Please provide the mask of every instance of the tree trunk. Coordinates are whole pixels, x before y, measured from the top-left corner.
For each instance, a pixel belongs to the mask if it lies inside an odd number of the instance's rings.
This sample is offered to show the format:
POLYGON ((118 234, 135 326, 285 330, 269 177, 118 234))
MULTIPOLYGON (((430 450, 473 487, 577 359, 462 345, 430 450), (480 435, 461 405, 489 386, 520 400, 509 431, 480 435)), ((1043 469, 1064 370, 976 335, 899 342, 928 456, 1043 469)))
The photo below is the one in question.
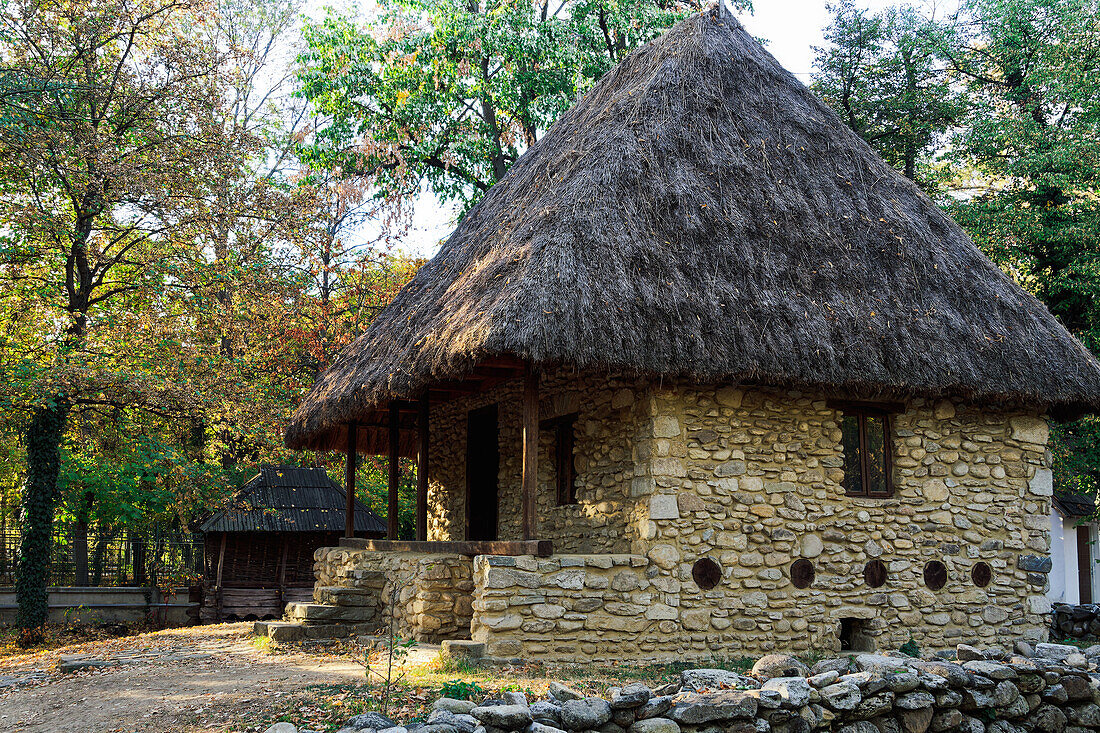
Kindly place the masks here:
POLYGON ((104 534, 97 539, 93 553, 92 562, 92 586, 98 586, 101 584, 108 549, 108 545, 111 539, 109 535, 104 534))
POLYGON ((71 541, 75 574, 74 585, 85 588, 89 584, 88 520, 94 500, 94 492, 86 491, 74 527, 71 541))
POLYGON ((58 481, 60 459, 59 448, 70 406, 63 398, 57 398, 54 403, 36 409, 26 431, 27 460, 28 470, 23 502, 24 514, 19 564, 16 582, 17 610, 16 625, 20 632, 19 643, 24 646, 39 643, 42 637, 42 628, 48 619, 48 591, 51 545, 51 535, 55 504, 59 494, 58 481))
POLYGON ((143 587, 147 584, 146 563, 146 541, 142 536, 135 537, 131 537, 131 541, 133 564, 133 584, 137 587, 143 587))

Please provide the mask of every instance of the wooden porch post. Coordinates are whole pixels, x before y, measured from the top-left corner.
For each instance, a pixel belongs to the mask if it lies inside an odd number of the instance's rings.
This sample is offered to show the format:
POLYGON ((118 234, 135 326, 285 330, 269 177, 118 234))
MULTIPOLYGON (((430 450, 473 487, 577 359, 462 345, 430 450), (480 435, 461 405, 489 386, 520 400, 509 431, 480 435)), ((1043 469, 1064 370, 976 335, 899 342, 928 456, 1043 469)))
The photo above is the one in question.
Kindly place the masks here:
POLYGON ((398 499, 399 477, 399 405, 392 400, 389 407, 389 416, 388 427, 389 431, 388 474, 388 508, 387 512, 388 528, 387 537, 391 540, 397 540, 399 532, 399 503, 398 499))
POLYGON ((539 395, 538 374, 529 364, 525 372, 522 409, 522 531, 524 540, 535 540, 537 533, 537 473, 539 420, 538 421, 539 395))
POLYGON ((428 491, 429 455, 429 399, 426 391, 420 398, 418 408, 418 424, 417 429, 419 445, 417 469, 416 531, 416 540, 421 541, 427 541, 427 513, 428 491))
POLYGON ((345 475, 346 505, 345 518, 345 536, 349 538, 354 537, 355 527, 356 466, 357 462, 357 422, 349 421, 347 428, 347 445, 345 475))

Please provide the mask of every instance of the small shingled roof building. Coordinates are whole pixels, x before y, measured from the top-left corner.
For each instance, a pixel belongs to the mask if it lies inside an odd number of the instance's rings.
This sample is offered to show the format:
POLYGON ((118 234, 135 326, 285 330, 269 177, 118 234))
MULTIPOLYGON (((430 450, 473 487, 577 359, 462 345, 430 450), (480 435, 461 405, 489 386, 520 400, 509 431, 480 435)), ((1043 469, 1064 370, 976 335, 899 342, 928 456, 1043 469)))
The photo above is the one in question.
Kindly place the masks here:
MULTIPOLYGON (((345 531, 346 492, 321 469, 286 466, 262 466, 257 475, 237 491, 226 506, 203 520, 198 527, 204 539, 204 565, 202 621, 273 618, 280 616, 287 602, 311 598, 313 591, 314 553, 318 548, 337 543, 345 531)), ((360 502, 356 501, 355 537, 383 537, 386 524, 360 502)))
MULTIPOLYGON (((914 184, 894 170, 719 6, 685 20, 625 58, 523 154, 369 327, 337 356, 292 416, 285 440, 290 448, 419 456, 417 536, 441 550, 472 555, 541 554, 552 559, 525 562, 524 588, 509 590, 503 568, 475 563, 471 634, 496 658, 618 660, 837 649, 896 649, 911 638, 931 650, 986 637, 1001 645, 1044 637, 1052 486, 1048 421, 1071 418, 1100 406, 1100 364, 1041 303, 983 255, 963 230, 914 184), (552 574, 562 554, 591 584, 552 574)), ((433 547, 344 540, 365 554, 433 547)))

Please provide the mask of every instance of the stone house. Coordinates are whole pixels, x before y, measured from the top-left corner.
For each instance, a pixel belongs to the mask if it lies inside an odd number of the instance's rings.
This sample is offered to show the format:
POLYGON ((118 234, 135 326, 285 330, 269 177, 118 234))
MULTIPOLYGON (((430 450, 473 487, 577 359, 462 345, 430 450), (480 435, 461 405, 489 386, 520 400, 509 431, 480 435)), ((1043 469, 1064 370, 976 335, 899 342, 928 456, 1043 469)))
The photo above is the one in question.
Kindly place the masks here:
MULTIPOLYGON (((783 650, 895 649, 913 637, 923 648, 944 648, 964 639, 1039 639, 1045 636, 1052 490, 1047 421, 1073 417, 1100 405, 1100 365, 1046 310, 982 255, 959 226, 878 156, 718 7, 690 18, 625 58, 528 150, 460 224, 438 253, 323 374, 291 420, 286 439, 291 448, 418 456, 418 537, 411 542, 351 540, 317 552, 317 600, 370 606, 422 639, 471 638, 495 658, 598 659, 702 658, 783 650)), ((340 618, 336 611, 301 607, 290 616, 340 618)), ((357 610, 347 619, 378 620, 357 610)))

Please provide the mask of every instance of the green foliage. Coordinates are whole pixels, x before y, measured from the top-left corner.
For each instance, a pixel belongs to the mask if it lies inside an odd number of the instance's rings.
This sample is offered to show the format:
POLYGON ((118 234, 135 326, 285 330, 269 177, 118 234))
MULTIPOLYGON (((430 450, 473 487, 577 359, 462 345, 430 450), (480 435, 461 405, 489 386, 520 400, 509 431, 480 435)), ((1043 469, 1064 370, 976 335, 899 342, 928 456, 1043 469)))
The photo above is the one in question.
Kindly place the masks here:
POLYGON ((899 651, 909 657, 918 658, 920 657, 920 650, 919 646, 913 637, 910 636, 909 640, 900 647, 899 651))
POLYGON ((484 696, 487 692, 475 681, 469 681, 457 679, 444 682, 441 686, 440 693, 441 696, 460 700, 468 700, 472 698, 484 696))
MULTIPOLYGON (((942 185, 953 194, 942 200, 980 248, 1035 296, 1096 354, 1100 347, 1100 55, 1096 51, 1100 30, 1100 4, 1095 0, 965 0, 956 16, 923 20, 902 6, 874 16, 846 3, 834 8, 835 19, 827 35, 834 46, 819 53, 815 89, 886 159, 909 172, 909 156, 899 163, 898 148, 919 150, 911 176, 934 195, 942 185), (907 68, 906 58, 916 59, 919 94, 909 95, 905 84, 898 85, 898 70, 907 68)), ((1056 487, 1095 494, 1100 488, 1100 422, 1091 417, 1052 429, 1056 487)))
POLYGON ((677 20, 702 6, 695 0, 667 3, 650 0, 576 0, 558 5, 548 2, 461 2, 457 0, 381 0, 376 15, 361 26, 353 17, 331 12, 322 22, 307 24, 304 32, 307 49, 300 58, 302 93, 321 121, 304 158, 315 168, 366 177, 380 197, 395 201, 417 193, 424 185, 442 201, 458 203, 464 211, 474 204, 583 92, 633 48, 660 34, 677 20))
POLYGON ((71 406, 62 398, 42 405, 35 410, 27 432, 28 473, 23 498, 24 520, 16 587, 19 602, 15 624, 21 631, 20 644, 27 646, 38 643, 42 637, 42 628, 48 620, 48 573, 50 558, 50 535, 52 530, 53 510, 58 495, 57 483, 60 461, 57 447, 60 441, 71 406))
POLYGON ((936 23, 908 5, 888 8, 877 13, 855 7, 853 0, 844 0, 832 7, 833 21, 823 34, 830 45, 816 50, 814 91, 840 114, 850 127, 864 138, 884 159, 908 177, 929 187, 933 185, 935 171, 929 164, 948 129, 957 122, 963 111, 962 101, 950 82, 945 63, 929 39, 936 34, 936 23))

